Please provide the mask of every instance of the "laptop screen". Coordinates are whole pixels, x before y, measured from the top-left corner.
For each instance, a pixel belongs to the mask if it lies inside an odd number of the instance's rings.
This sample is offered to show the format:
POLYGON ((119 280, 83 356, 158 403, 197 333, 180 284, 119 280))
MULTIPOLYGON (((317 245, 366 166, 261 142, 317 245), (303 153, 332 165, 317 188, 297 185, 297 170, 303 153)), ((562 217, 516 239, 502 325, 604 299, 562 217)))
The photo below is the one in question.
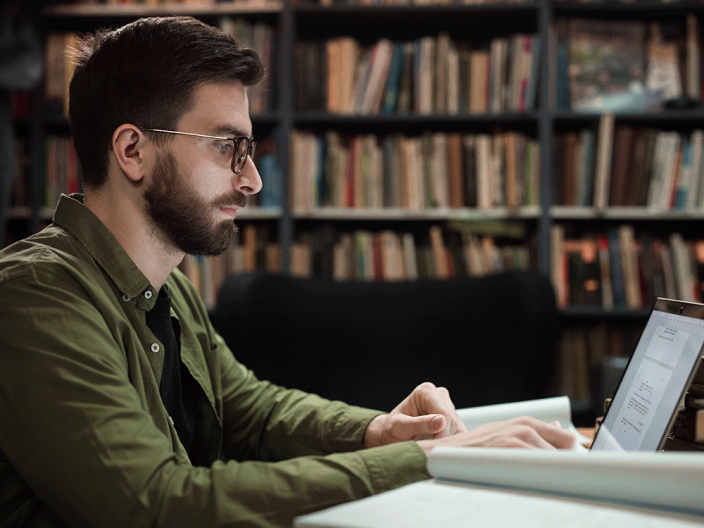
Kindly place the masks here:
POLYGON ((645 328, 627 366, 607 412, 592 445, 591 450, 647 451, 654 452, 661 448, 668 434, 677 409, 700 360, 704 343, 704 305, 662 299, 658 299, 651 312, 645 328))

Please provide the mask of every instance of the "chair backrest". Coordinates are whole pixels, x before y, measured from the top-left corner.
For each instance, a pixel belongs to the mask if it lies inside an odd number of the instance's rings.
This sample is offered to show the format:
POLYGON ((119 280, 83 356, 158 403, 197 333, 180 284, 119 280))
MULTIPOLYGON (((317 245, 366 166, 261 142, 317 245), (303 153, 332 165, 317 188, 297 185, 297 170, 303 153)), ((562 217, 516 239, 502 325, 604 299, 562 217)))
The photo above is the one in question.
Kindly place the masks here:
POLYGON ((429 381, 448 388, 457 408, 546 397, 553 368, 559 319, 553 290, 548 278, 538 272, 507 272, 480 278, 470 277, 441 281, 366 283, 293 278, 289 276, 260 273, 228 276, 220 291, 214 322, 236 357, 259 377, 287 387, 297 388, 352 404, 389 411, 420 382, 429 381))

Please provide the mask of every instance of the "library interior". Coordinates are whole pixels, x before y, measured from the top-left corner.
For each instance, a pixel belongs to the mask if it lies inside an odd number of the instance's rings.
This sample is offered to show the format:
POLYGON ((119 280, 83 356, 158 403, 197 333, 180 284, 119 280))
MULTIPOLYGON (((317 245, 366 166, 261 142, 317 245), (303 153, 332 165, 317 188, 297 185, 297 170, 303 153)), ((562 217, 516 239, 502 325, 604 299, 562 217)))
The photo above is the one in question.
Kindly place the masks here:
MULTIPOLYGON (((572 420, 578 427, 593 428, 618 383, 658 297, 704 304, 704 0, 57 0, 39 3, 4 0, 0 44, 0 249, 50 226, 60 195, 82 192, 81 169, 72 143, 68 118, 68 90, 74 67, 71 53, 84 34, 103 27, 115 28, 144 17, 188 15, 221 29, 257 51, 266 72, 262 81, 247 89, 261 188, 236 215, 239 231, 227 252, 215 258, 187 254, 179 267, 199 292, 216 329, 228 344, 237 343, 239 359, 262 379, 357 405, 388 411, 421 380, 448 387, 458 408, 567 396, 572 420), (274 361, 260 352, 293 348, 298 352, 274 361), (391 380, 386 374, 402 357, 404 366, 391 380)), ((672 431, 684 450, 704 450, 704 371, 694 383, 672 431)))

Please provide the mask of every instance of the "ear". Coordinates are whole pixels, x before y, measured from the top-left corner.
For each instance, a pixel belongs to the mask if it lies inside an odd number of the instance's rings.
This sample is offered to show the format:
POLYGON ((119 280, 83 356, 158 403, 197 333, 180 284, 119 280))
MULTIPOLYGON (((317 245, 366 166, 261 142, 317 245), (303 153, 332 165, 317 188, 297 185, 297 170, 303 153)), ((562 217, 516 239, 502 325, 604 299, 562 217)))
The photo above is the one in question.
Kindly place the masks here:
POLYGON ((125 175, 135 183, 141 181, 145 175, 145 168, 146 156, 149 144, 143 132, 137 127, 131 124, 122 124, 114 132, 112 136, 112 148, 117 164, 125 175))

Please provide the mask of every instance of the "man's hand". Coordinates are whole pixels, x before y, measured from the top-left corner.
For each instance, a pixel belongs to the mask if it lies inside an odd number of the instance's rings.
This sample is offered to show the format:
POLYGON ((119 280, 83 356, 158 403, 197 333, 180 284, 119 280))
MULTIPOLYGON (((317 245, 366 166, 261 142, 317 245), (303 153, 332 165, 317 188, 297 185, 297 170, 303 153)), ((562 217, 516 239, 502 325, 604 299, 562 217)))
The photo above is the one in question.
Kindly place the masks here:
POLYGON ((558 422, 546 423, 531 417, 524 416, 504 421, 489 423, 467 432, 443 439, 420 440, 418 443, 428 455, 435 446, 482 447, 504 447, 558 449, 574 449, 577 444, 577 437, 573 432, 561 428, 558 422))
POLYGON ((436 387, 431 383, 423 383, 414 389, 412 393, 388 414, 379 415, 372 420, 367 428, 364 438, 364 446, 372 447, 410 440, 437 439, 449 437, 458 433, 466 432, 466 428, 457 413, 446 388, 436 387))

